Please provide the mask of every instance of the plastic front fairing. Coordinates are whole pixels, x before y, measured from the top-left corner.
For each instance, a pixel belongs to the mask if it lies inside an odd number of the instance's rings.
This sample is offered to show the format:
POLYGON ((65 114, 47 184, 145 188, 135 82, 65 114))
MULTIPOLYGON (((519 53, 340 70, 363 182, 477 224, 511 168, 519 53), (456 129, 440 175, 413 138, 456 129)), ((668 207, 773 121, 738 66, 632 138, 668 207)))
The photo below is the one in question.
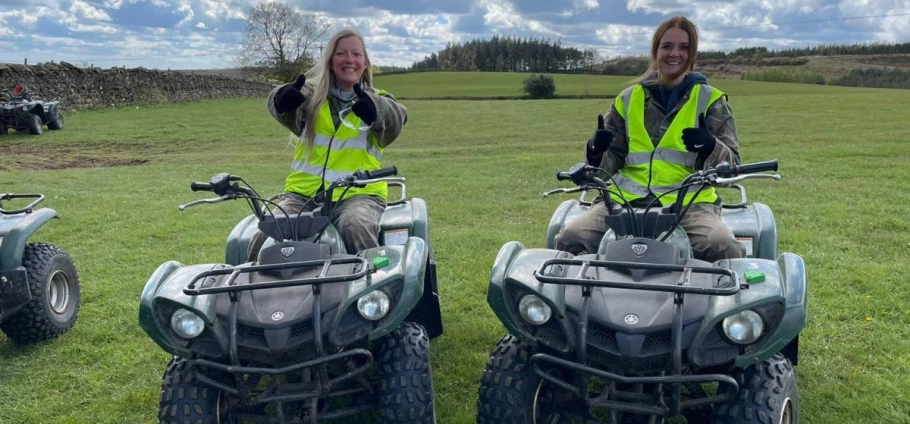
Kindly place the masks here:
POLYGON ((559 251, 548 249, 525 249, 521 243, 514 241, 506 244, 501 248, 493 264, 487 300, 494 312, 510 333, 533 345, 535 342, 533 337, 525 330, 520 317, 514 314, 513 309, 508 304, 507 285, 515 284, 547 301, 553 310, 554 318, 563 318, 565 313, 565 285, 540 283, 533 274, 543 261, 557 257, 559 251))
MULTIPOLYGON (((379 258, 376 271, 351 281, 322 284, 321 308, 323 318, 322 327, 332 340, 340 339, 333 332, 337 331, 346 313, 356 313, 356 302, 365 292, 400 284, 399 297, 393 300, 393 308, 385 318, 369 325, 369 338, 374 339, 393 331, 405 318, 423 294, 423 280, 428 252, 426 244, 420 238, 412 237, 403 246, 371 248, 362 253, 369 264, 373 264, 375 258, 379 258)), ((140 299, 140 324, 149 336, 167 352, 180 355, 190 355, 186 342, 176 336, 170 328, 170 315, 178 308, 188 309, 201 317, 209 329, 213 323, 227 319, 230 309, 229 293, 193 295, 184 294, 184 288, 201 273, 215 269, 232 269, 230 265, 214 264, 183 266, 173 260, 160 266, 148 281, 140 299)), ((247 290, 239 292, 238 323, 247 327, 263 329, 268 334, 266 350, 280 350, 287 347, 282 341, 271 336, 295 323, 311 320, 314 299, 312 285, 303 284, 290 287, 247 290)), ((239 286, 255 283, 268 283, 280 280, 278 276, 253 272, 239 274, 234 283, 239 286)), ((209 278, 196 284, 207 287, 219 287, 227 280, 228 274, 209 278)), ((295 279, 308 276, 302 275, 294 275, 295 279)))
MULTIPOLYGON (((429 219, 425 201, 419 198, 414 198, 412 200, 398 204, 388 206, 385 210, 380 220, 381 234, 381 238, 384 236, 386 231, 391 231, 404 229, 408 230, 408 236, 417 237, 428 242, 429 219)), ((380 243, 384 245, 390 245, 390 240, 381 239, 380 243)))
MULTIPOLYGON (((735 358, 735 363, 739 368, 762 361, 777 353, 793 340, 806 325, 806 276, 804 263, 801 258, 790 253, 784 253, 775 261, 759 259, 731 259, 731 267, 745 283, 744 272, 749 271, 764 273, 764 281, 753 283, 733 296, 711 296, 706 314, 693 345, 699 345, 710 332, 717 331, 717 327, 724 318, 738 312, 771 302, 780 302, 784 305, 782 318, 779 324, 767 329, 771 332, 762 337, 756 345, 750 346, 746 353, 735 358)), ((695 350, 690 350, 689 355, 691 360, 695 350)))
POLYGON ((22 263, 22 256, 26 245, 30 236, 44 224, 51 219, 57 217, 57 213, 53 209, 47 208, 36 209, 32 213, 12 215, 0 215, 0 236, 4 239, 0 247, 0 270, 11 270, 19 267, 22 263))
MULTIPOLYGON (((415 198, 405 202, 388 206, 383 213, 380 223, 381 230, 380 243, 384 245, 390 244, 388 240, 381 239, 386 232, 403 229, 407 230, 407 236, 417 237, 425 241, 429 241, 429 219, 425 201, 419 198, 415 198)), ((227 264, 238 265, 247 261, 249 241, 258 230, 258 220, 254 215, 250 215, 241 220, 233 229, 227 239, 225 260, 227 264)), ((320 243, 330 245, 333 253, 341 253, 343 244, 337 230, 330 225, 320 238, 320 243)), ((274 243, 274 240, 268 240, 263 247, 274 243)))
MULTIPOLYGON (((227 239, 225 257, 225 263, 236 266, 247 262, 249 245, 252 238, 258 230, 259 220, 253 215, 249 215, 239 222, 232 230, 227 239)), ((329 245, 332 253, 345 253, 343 242, 334 226, 329 225, 324 231, 319 240, 321 244, 329 245)), ((269 237, 263 244, 262 248, 273 245, 276 241, 269 237)))
MULTIPOLYGON (((370 249, 364 253, 368 263, 374 263, 375 258, 385 257, 389 259, 388 265, 377 268, 370 278, 370 285, 374 286, 387 284, 403 280, 403 287, 401 295, 397 302, 393 302, 393 308, 387 317, 381 320, 377 326, 369 335, 370 340, 374 340, 387 334, 396 329, 405 319, 423 295, 425 270, 429 253, 428 245, 421 239, 417 237, 410 237, 404 246, 387 246, 370 249)), ((368 287, 364 281, 360 281, 351 285, 351 293, 347 301, 347 307, 356 307, 355 303, 360 296, 366 293, 368 287)))
POLYGON ((173 337, 171 329, 166 327, 169 323, 162 323, 157 319, 155 311, 155 301, 158 291, 173 272, 183 266, 179 262, 173 261, 168 261, 159 266, 148 280, 140 297, 139 320, 140 325, 147 334, 164 350, 173 354, 188 354, 189 351, 181 347, 179 342, 173 337))
POLYGON ((731 230, 737 238, 752 244, 747 247, 747 255, 751 257, 773 260, 778 257, 778 242, 776 225, 773 213, 767 205, 759 203, 755 203, 742 208, 723 209, 722 220, 731 230))
POLYGON ((555 236, 560 232, 563 227, 574 219, 586 212, 591 207, 582 205, 578 200, 566 200, 561 203, 554 212, 550 220, 547 231, 546 247, 549 249, 555 249, 555 236))
POLYGON ((225 261, 227 264, 236 265, 246 262, 248 255, 249 243, 251 239, 258 230, 258 219, 253 215, 249 215, 238 223, 231 232, 228 237, 226 245, 226 254, 225 261))

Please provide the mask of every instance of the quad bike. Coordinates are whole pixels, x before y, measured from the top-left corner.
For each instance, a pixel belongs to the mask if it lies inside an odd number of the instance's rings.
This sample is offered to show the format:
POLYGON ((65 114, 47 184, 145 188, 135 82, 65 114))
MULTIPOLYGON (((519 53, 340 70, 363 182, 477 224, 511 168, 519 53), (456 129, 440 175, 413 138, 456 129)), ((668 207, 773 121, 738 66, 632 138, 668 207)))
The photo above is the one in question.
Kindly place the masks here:
POLYGON ((140 299, 139 320, 143 330, 163 349, 173 355, 163 376, 159 413, 161 423, 205 422, 210 423, 268 422, 289 423, 312 423, 351 418, 377 408, 383 423, 436 423, 429 346, 429 339, 442 333, 434 260, 428 238, 428 217, 423 199, 406 200, 403 178, 391 177, 398 172, 394 167, 373 171, 360 171, 332 183, 325 192, 325 202, 312 211, 289 215, 269 210, 272 200, 261 198, 242 178, 224 173, 215 175, 209 182, 191 183, 192 191, 211 191, 220 197, 193 201, 180 209, 202 203, 216 203, 232 199, 247 199, 254 214, 238 223, 228 238, 225 263, 185 265, 172 260, 161 265, 148 280, 140 299), (330 222, 334 191, 383 181, 401 187, 401 199, 390 202, 381 219, 381 246, 348 255, 337 230, 330 222), (253 235, 259 229, 271 238, 261 248, 256 261, 244 261, 253 235))
POLYGON ((20 194, 2 193, 0 197, 0 329, 12 340, 18 343, 31 343, 55 338, 70 329, 76 321, 80 302, 80 288, 76 269, 70 256, 57 246, 46 243, 28 242, 29 237, 51 219, 58 216, 55 210, 47 208, 34 209, 46 196, 39 194, 20 194), (30 199, 28 204, 18 209, 5 209, 1 202, 30 199))
POLYGON ((6 135, 10 127, 18 132, 27 131, 33 135, 42 135, 44 124, 51 130, 60 130, 64 128, 64 117, 59 105, 59 101, 53 100, 49 102, 31 94, 28 89, 20 85, 11 90, 3 90, 0 94, 0 135, 6 135))
POLYGON ((781 178, 764 172, 777 170, 777 161, 738 165, 725 164, 690 175, 680 186, 676 203, 663 207, 636 208, 610 200, 610 186, 596 175, 603 170, 580 163, 556 178, 574 182, 578 187, 558 189, 545 194, 583 192, 581 199, 563 202, 551 218, 546 249, 529 249, 514 241, 503 246, 494 261, 487 302, 510 333, 503 338, 488 359, 479 390, 477 423, 660 423, 670 417, 684 416, 689 423, 798 423, 799 403, 796 374, 799 332, 806 326, 806 271, 803 259, 792 253, 777 254, 777 231, 771 210, 764 204, 748 204, 744 188, 736 183, 753 178, 781 178), (678 224, 691 204, 684 201, 688 192, 710 186, 739 189, 743 201, 726 207, 721 217, 737 238, 747 245, 747 257, 710 263, 694 258, 688 237, 678 224), (554 249, 554 236, 569 221, 591 207, 584 194, 590 190, 602 196, 610 212, 606 219, 609 227, 596 253, 577 255, 554 249))

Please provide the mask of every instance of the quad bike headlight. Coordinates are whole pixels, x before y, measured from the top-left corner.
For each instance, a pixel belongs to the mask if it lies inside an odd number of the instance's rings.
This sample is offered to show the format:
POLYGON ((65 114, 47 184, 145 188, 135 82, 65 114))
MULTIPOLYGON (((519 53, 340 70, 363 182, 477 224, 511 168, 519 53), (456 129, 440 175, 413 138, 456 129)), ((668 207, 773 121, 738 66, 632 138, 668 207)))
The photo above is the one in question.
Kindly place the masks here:
POLYGON ((183 338, 190 339, 198 336, 204 331, 204 323, 201 317, 190 311, 182 308, 174 312, 171 318, 171 326, 177 335, 183 338))
POLYGON ((550 318, 552 314, 552 310, 550 306, 545 303, 542 299, 537 296, 532 294, 529 294, 522 297, 519 301, 519 311, 522 318, 531 325, 541 325, 547 322, 550 318))
POLYGON ((745 310, 724 319, 722 325, 723 330, 726 336, 733 342, 744 345, 752 344, 762 336, 764 329, 764 324, 763 320, 759 314, 752 310, 745 310))
POLYGON ((368 320, 374 321, 382 319, 388 314, 390 307, 390 298, 386 293, 380 290, 374 290, 357 299, 357 308, 362 317, 368 320))

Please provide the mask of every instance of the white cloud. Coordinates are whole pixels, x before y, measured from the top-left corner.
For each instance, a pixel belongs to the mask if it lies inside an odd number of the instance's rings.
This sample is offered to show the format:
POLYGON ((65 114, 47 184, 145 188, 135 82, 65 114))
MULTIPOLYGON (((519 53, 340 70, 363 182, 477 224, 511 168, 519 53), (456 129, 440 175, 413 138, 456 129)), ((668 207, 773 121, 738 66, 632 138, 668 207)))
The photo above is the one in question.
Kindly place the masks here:
POLYGON ((688 10, 688 5, 692 1, 685 0, 681 1, 671 0, 627 0, 627 10, 631 12, 658 13, 665 15, 674 14, 688 10))
POLYGON ((86 33, 92 33, 99 34, 97 33, 108 34, 114 34, 118 33, 118 29, 114 27, 107 25, 100 24, 98 25, 87 25, 75 23, 69 25, 69 29, 75 32, 86 33))
POLYGON ((175 26, 181 26, 190 23, 194 20, 195 16, 192 6, 188 4, 183 4, 178 6, 176 10, 173 13, 177 15, 184 15, 180 22, 175 26))
POLYGON ((197 28, 203 29, 207 29, 206 24, 202 22, 198 22, 195 26, 197 28))
POLYGON ((560 35, 546 24, 540 21, 531 19, 526 19, 518 12, 513 4, 507 0, 478 0, 477 6, 486 10, 483 16, 484 21, 493 32, 498 32, 507 33, 511 30, 528 30, 540 33, 545 36, 560 35))
POLYGON ((147 0, 104 0, 104 7, 110 9, 118 10, 123 7, 124 4, 136 4, 147 0))
POLYGON ((200 8, 205 11, 204 14, 208 17, 215 20, 224 19, 238 19, 245 20, 246 6, 241 4, 239 5, 234 2, 227 2, 220 0, 197 0, 200 8))
POLYGON ((98 21, 111 21, 110 16, 105 11, 98 9, 91 5, 80 0, 74 0, 71 5, 69 10, 75 17, 98 21))
POLYGON ((585 12, 589 10, 597 9, 599 6, 598 0, 573 0, 572 8, 564 10, 560 13, 560 16, 569 17, 577 15, 585 12))

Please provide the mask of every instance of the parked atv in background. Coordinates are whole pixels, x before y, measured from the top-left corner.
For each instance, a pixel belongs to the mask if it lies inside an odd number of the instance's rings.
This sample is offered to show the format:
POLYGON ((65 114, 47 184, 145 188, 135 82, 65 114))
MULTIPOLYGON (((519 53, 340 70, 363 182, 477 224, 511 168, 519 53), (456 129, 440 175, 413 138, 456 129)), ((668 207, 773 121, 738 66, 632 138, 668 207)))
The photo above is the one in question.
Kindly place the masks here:
POLYGON ((172 261, 161 264, 148 281, 140 299, 139 320, 143 330, 163 349, 173 355, 163 376, 159 415, 160 423, 234 423, 245 422, 310 423, 341 420, 378 408, 382 423, 435 423, 435 414, 429 340, 442 332, 433 255, 429 242, 426 204, 420 199, 407 200, 402 178, 393 178, 395 167, 371 172, 361 171, 332 183, 325 192, 325 203, 312 211, 288 216, 267 208, 273 201, 262 198, 239 177, 220 173, 206 183, 192 183, 193 191, 211 191, 220 197, 193 201, 180 209, 202 203, 216 203, 233 199, 247 199, 254 214, 238 224, 227 240, 226 263, 187 265, 172 261), (330 223, 333 191, 382 181, 401 186, 402 199, 390 202, 381 220, 381 246, 348 255, 336 228, 330 223), (260 249, 257 261, 245 262, 251 237, 259 229, 271 238, 260 249))
POLYGON ((736 183, 751 178, 781 178, 760 172, 777 171, 777 161, 735 166, 727 164, 693 174, 682 183, 675 205, 637 209, 610 201, 609 186, 596 175, 604 170, 581 164, 557 175, 560 180, 572 180, 578 187, 554 190, 544 195, 593 191, 607 201, 609 228, 596 253, 577 255, 553 249, 553 237, 570 221, 592 206, 585 199, 562 202, 551 220, 546 249, 529 249, 514 241, 503 246, 494 261, 487 301, 509 332, 490 355, 479 390, 477 423, 660 423, 668 417, 683 416, 691 423, 741 424, 758 422, 793 424, 798 422, 799 402, 796 374, 799 332, 806 326, 806 271, 803 259, 792 253, 777 254, 777 231, 771 210, 763 204, 747 204, 744 188, 736 183), (724 210, 722 219, 747 246, 748 257, 710 263, 694 258, 687 234, 677 225, 686 212, 685 194, 709 186, 740 189, 743 201, 724 210))
POLYGON ((23 194, 1 193, 0 198, 0 329, 12 340, 18 343, 30 343, 55 338, 72 327, 76 321, 80 302, 80 289, 77 272, 72 260, 63 250, 53 244, 28 242, 29 237, 50 219, 57 217, 56 211, 48 208, 34 208, 46 198, 40 194, 23 194), (33 199, 26 206, 15 209, 5 209, 3 203, 18 199, 33 199))
POLYGON ((42 135, 44 124, 51 130, 60 130, 64 128, 64 117, 59 105, 59 101, 46 101, 30 93, 26 87, 20 85, 11 90, 0 90, 0 135, 5 135, 11 127, 18 132, 27 130, 32 135, 42 135))

